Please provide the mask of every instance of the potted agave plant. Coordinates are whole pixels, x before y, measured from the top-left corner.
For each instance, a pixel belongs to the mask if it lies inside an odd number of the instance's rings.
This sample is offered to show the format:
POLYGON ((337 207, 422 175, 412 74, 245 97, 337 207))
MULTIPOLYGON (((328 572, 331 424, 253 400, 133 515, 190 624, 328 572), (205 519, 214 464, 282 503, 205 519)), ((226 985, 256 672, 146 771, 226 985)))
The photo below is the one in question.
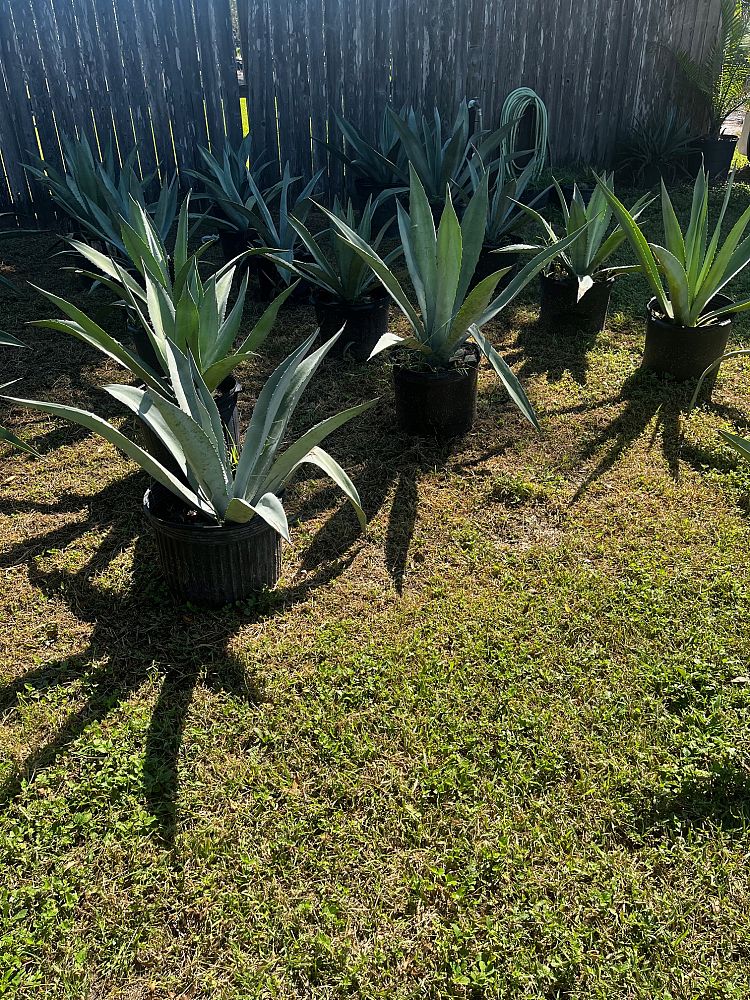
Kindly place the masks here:
POLYGON ((241 449, 228 448, 217 404, 190 353, 183 352, 168 337, 164 347, 173 376, 174 401, 149 386, 108 385, 105 390, 146 422, 171 460, 169 467, 97 414, 66 405, 7 397, 12 401, 77 423, 107 439, 145 470, 155 480, 144 496, 144 512, 155 533, 162 570, 170 589, 180 599, 213 607, 247 599, 253 592, 276 584, 280 570, 281 539, 289 540, 289 526, 282 499, 284 488, 301 464, 310 464, 324 471, 347 496, 364 526, 364 516, 357 491, 345 471, 319 444, 332 432, 371 406, 372 402, 357 405, 315 424, 284 450, 280 449, 289 424, 300 398, 333 341, 310 353, 316 334, 312 335, 275 370, 260 392, 241 449))
MULTIPOLYGON (((257 234, 257 246, 265 250, 273 249, 280 262, 276 264, 268 259, 266 253, 258 257, 258 275, 261 298, 267 300, 291 284, 291 271, 288 265, 293 261, 299 242, 298 232, 292 224, 292 217, 304 224, 311 206, 310 198, 322 175, 322 170, 317 172, 296 197, 292 195, 292 189, 299 179, 292 177, 287 162, 280 183, 268 193, 263 194, 252 175, 248 175, 248 182, 253 194, 252 216, 254 229, 257 234)), ((303 283, 297 282, 296 297, 309 298, 310 289, 303 283)))
MULTIPOLYGON (((558 182, 554 181, 559 199, 567 236, 579 231, 579 236, 540 273, 541 299, 540 318, 544 321, 584 330, 589 333, 599 333, 605 325, 612 288, 617 277, 640 270, 637 265, 611 266, 606 263, 628 237, 619 224, 610 232, 612 210, 605 197, 604 190, 613 192, 613 173, 601 177, 601 184, 586 203, 577 185, 573 186, 572 197, 569 204, 558 182)), ((538 254, 544 246, 559 244, 559 238, 548 221, 530 206, 522 205, 523 211, 538 223, 547 236, 546 242, 514 245, 507 248, 509 252, 538 254)), ((639 199, 629 211, 635 221, 654 199, 646 195, 639 199)))
POLYGON ((537 273, 578 234, 542 250, 496 298, 495 289, 508 269, 501 269, 470 290, 473 273, 482 250, 488 206, 488 186, 486 176, 469 202, 460 224, 449 193, 437 232, 434 223, 430 204, 417 172, 412 168, 410 179, 410 209, 408 214, 399 203, 398 212, 402 246, 418 305, 414 306, 388 264, 345 223, 331 213, 326 213, 337 231, 371 267, 409 323, 411 334, 406 337, 387 332, 372 353, 394 346, 402 348, 405 359, 393 367, 397 417, 402 428, 410 433, 448 439, 471 430, 476 414, 477 375, 481 354, 486 358, 507 389, 514 403, 534 426, 538 426, 536 415, 517 377, 482 333, 481 328, 504 309, 537 273))
POLYGON ((239 441, 238 395, 242 389, 233 373, 237 367, 256 352, 273 328, 279 310, 294 288, 290 286, 271 304, 237 349, 233 347, 240 330, 248 280, 246 274, 231 310, 228 301, 236 268, 231 263, 204 280, 197 265, 209 245, 205 244, 192 254, 188 247, 189 195, 181 207, 173 256, 169 256, 150 217, 140 205, 135 207, 132 225, 121 219, 122 238, 140 281, 113 258, 75 240, 70 243, 96 270, 82 272, 112 290, 127 308, 135 350, 126 347, 72 303, 41 288, 36 289, 63 312, 67 318, 36 321, 34 325, 74 336, 116 361, 152 392, 174 399, 167 341, 171 340, 180 350, 190 350, 203 379, 214 394, 223 420, 235 442, 239 441))
POLYGON ((720 0, 720 29, 716 40, 704 58, 699 60, 686 51, 677 52, 677 61, 683 75, 703 105, 708 123, 708 131, 697 143, 706 170, 712 182, 722 182, 727 179, 737 144, 737 136, 722 133, 723 126, 731 115, 746 105, 750 92, 750 14, 741 0, 720 0))
MULTIPOLYGON (((298 235, 310 258, 310 262, 295 260, 290 262, 268 251, 269 260, 294 272, 313 289, 312 298, 321 335, 326 340, 343 328, 343 334, 337 341, 334 351, 337 355, 349 354, 357 360, 366 360, 387 330, 391 300, 372 270, 364 260, 340 234, 334 231, 331 240, 331 253, 327 254, 320 242, 301 222, 292 216, 289 221, 298 235)), ((389 228, 390 222, 373 238, 373 219, 377 209, 377 201, 368 200, 358 221, 351 200, 345 211, 337 198, 331 213, 344 223, 377 253, 389 228)), ((388 265, 401 255, 400 246, 383 258, 388 265)))
POLYGON ((654 294, 648 305, 643 367, 682 381, 696 379, 725 353, 734 314, 750 309, 750 298, 735 303, 726 293, 731 283, 750 262, 750 240, 744 238, 750 219, 750 206, 745 210, 722 242, 722 228, 732 191, 734 175, 730 176, 718 220, 710 240, 708 228, 708 178, 702 166, 694 184, 691 213, 687 231, 682 231, 665 184, 660 185, 665 246, 648 242, 638 223, 600 178, 598 183, 634 250, 640 271, 646 278, 654 294))
POLYGON ((205 148, 199 146, 199 153, 205 166, 204 170, 187 170, 187 174, 199 182, 203 190, 193 196, 194 202, 208 204, 206 215, 201 217, 216 226, 225 263, 230 263, 246 250, 257 242, 257 233, 254 227, 254 210, 256 190, 261 190, 264 199, 271 200, 279 185, 272 185, 267 188, 260 188, 262 175, 269 168, 267 163, 251 163, 252 136, 248 134, 237 149, 226 139, 220 158, 205 148))

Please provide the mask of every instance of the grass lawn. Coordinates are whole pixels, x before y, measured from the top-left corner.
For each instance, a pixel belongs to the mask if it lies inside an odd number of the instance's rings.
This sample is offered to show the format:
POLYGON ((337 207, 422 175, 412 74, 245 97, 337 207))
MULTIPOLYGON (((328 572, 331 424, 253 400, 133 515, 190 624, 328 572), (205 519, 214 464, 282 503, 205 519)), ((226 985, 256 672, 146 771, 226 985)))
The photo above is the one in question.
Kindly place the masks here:
MULTIPOLYGON (((360 488, 371 523, 363 535, 343 498, 321 477, 304 478, 289 493, 295 527, 278 589, 239 609, 205 613, 174 604, 160 581, 154 546, 141 518, 145 477, 99 438, 41 415, 13 408, 3 419, 44 453, 39 461, 2 448, 0 470, 0 798, 0 996, 14 998, 245 1000, 249 998, 746 998, 750 997, 750 569, 748 562, 750 474, 718 440, 718 427, 746 429, 750 419, 749 365, 726 365, 710 403, 682 422, 691 389, 639 373, 646 285, 632 277, 618 285, 607 330, 594 341, 538 326, 535 287, 488 332, 523 379, 544 425, 540 436, 522 422, 497 382, 483 372, 477 428, 451 448, 407 438, 396 430, 387 360, 363 367, 331 362, 308 392, 301 419, 309 423, 335 407, 380 395, 376 410, 338 432, 329 445, 360 488)), ((80 343, 23 324, 51 313, 26 285, 16 299, 2 291, 2 328, 28 341, 30 351, 3 351, 4 379, 22 377, 21 393, 117 410, 95 386, 121 377, 80 343)), ((121 323, 103 299, 85 298, 50 255, 53 239, 40 235, 2 243, 6 273, 79 298, 109 322, 121 323)), ((310 307, 290 306, 256 368, 267 372, 313 325, 310 307)), ((747 204, 750 187, 737 186, 733 216, 747 204)), ((245 416, 256 380, 245 370, 245 416)), ((750 294, 748 276, 735 291, 750 294)))

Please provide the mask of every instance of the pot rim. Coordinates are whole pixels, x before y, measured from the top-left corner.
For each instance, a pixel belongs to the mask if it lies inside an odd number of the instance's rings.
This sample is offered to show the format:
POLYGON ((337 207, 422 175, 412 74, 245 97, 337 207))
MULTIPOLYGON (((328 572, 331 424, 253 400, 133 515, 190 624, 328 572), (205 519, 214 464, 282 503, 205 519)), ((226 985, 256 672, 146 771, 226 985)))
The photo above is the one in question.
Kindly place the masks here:
POLYGON ((406 365, 394 363, 393 368, 394 376, 398 374, 407 377, 415 377, 421 380, 430 381, 442 381, 457 380, 461 378, 471 377, 472 373, 478 371, 481 361, 481 353, 477 345, 468 342, 465 346, 471 350, 471 357, 465 359, 466 363, 461 365, 457 362, 451 362, 450 366, 437 369, 423 370, 406 365))
MULTIPOLYGON (((558 277, 553 274, 549 274, 542 271, 540 274, 540 279, 559 285, 569 287, 575 287, 577 280, 568 275, 565 277, 558 277)), ((616 276, 611 276, 605 279, 594 277, 593 280, 595 286, 604 287, 613 287, 616 281, 616 276)))
POLYGON ((369 293, 364 297, 353 302, 337 298, 316 288, 312 292, 313 306, 327 309, 345 311, 366 311, 370 309, 381 308, 387 303, 390 307, 391 297, 388 292, 381 288, 373 293, 369 293))
POLYGON ((144 516, 152 525, 164 534, 174 538, 189 539, 196 542, 223 543, 238 542, 266 531, 277 533, 264 519, 256 515, 244 524, 233 523, 215 524, 206 523, 182 524, 161 516, 153 511, 151 503, 155 491, 163 490, 165 494, 180 502, 176 496, 160 484, 152 483, 145 492, 142 504, 144 516))
MULTIPOLYGON (((722 319, 717 319, 707 326, 699 326, 689 327, 678 324, 658 313, 658 302, 656 297, 652 297, 647 304, 647 318, 652 322, 666 326, 673 330, 692 331, 701 331, 719 328, 732 325, 733 319, 732 315, 726 316, 722 319)), ((716 303, 720 305, 724 303, 731 304, 735 301, 730 297, 719 293, 707 304, 716 303)))

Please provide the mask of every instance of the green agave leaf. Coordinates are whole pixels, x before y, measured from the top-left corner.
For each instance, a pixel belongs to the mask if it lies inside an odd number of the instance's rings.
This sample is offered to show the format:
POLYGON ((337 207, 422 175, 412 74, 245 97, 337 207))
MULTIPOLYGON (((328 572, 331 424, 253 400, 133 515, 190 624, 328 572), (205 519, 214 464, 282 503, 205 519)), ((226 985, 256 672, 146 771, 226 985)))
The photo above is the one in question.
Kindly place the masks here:
MULTIPOLYGON (((602 187, 603 192, 628 239, 634 251, 642 272, 646 278, 665 315, 671 315, 671 306, 660 277, 657 261, 641 229, 626 208, 612 192, 602 187)), ((598 184, 602 184, 601 178, 594 174, 598 184)))
POLYGON ((661 265, 667 281, 672 309, 672 315, 676 323, 686 326, 690 325, 690 294, 687 277, 684 266, 680 262, 669 250, 656 244, 648 244, 661 265))
POLYGON ((291 542, 287 517, 280 499, 273 494, 269 493, 261 497, 253 504, 236 497, 231 500, 226 511, 226 520, 238 523, 247 523, 255 516, 259 516, 269 524, 287 542, 291 542))
POLYGON ((33 456, 39 458, 43 457, 37 451, 12 432, 0 425, 0 439, 33 456))
POLYGON ((723 430, 718 431, 722 437, 738 454, 746 460, 750 460, 750 440, 738 436, 723 430))
POLYGON ((372 407, 378 401, 375 399, 346 409, 320 422, 302 435, 275 460, 260 489, 264 492, 268 491, 279 492, 306 455, 337 429, 372 407))
POLYGON ((359 493, 348 475, 336 460, 326 451, 318 447, 314 447, 300 460, 299 465, 310 464, 319 467, 338 486, 350 502, 363 529, 366 525, 366 516, 362 507, 359 493))
POLYGON ((5 346, 21 348, 25 348, 28 346, 10 334, 9 333, 0 331, 0 346, 5 346))
POLYGON ((133 460, 155 480, 190 506, 202 512, 217 517, 216 511, 205 501, 182 483, 147 452, 124 435, 111 424, 94 414, 74 407, 41 401, 4 396, 9 401, 65 419, 91 430, 113 444, 133 460))
POLYGON ((476 342, 505 386, 511 398, 521 413, 536 429, 540 429, 537 416, 519 380, 498 352, 482 334, 475 324, 470 329, 471 336, 476 342))

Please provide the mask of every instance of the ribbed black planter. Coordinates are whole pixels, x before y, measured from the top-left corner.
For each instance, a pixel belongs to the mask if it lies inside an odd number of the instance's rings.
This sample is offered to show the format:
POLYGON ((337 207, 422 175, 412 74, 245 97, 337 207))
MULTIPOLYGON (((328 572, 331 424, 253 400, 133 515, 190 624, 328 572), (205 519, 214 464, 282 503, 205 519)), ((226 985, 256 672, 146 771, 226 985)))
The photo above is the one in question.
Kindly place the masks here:
POLYGON ((212 525, 198 516, 192 517, 189 510, 160 485, 152 485, 144 496, 144 513, 155 534, 160 563, 168 588, 177 599, 208 607, 218 607, 245 600, 266 587, 272 587, 277 583, 281 568, 281 538, 261 517, 255 517, 245 524, 212 525))
POLYGON ((394 365, 393 375, 397 420, 402 430, 415 435, 448 440, 466 433, 471 429, 476 418, 477 398, 477 380, 480 356, 478 348, 470 344, 463 357, 454 362, 450 368, 435 370, 422 370, 394 365))
MULTIPOLYGON (((230 439, 239 450, 241 446, 240 440, 241 434, 240 421, 238 407, 238 399, 242 391, 242 386, 234 376, 230 374, 219 386, 214 394, 214 398, 221 417, 222 422, 230 439)), ((161 441, 148 425, 140 421, 140 429, 142 440, 147 451, 178 478, 183 478, 179 469, 173 461, 172 457, 161 441)))
POLYGON ((709 175, 709 179, 712 184, 724 183, 727 179, 738 141, 738 137, 725 135, 718 138, 703 138, 698 141, 698 156, 702 155, 705 169, 709 175))
MULTIPOLYGON (((668 321, 659 314, 657 301, 654 297, 648 304, 646 335, 642 368, 663 375, 669 375, 677 381, 697 380, 709 366, 725 353, 732 324, 732 317, 727 317, 708 326, 694 327, 684 327, 668 321)), ((732 302, 727 296, 719 295, 707 306, 707 311, 732 302)))
POLYGON ((500 270, 507 267, 512 269, 501 279, 496 288, 496 294, 508 285, 517 272, 519 257, 517 253, 500 253, 494 252, 499 248, 487 243, 483 248, 471 281, 472 288, 488 277, 500 270))
POLYGON ((605 325, 614 279, 603 281, 595 281, 592 287, 577 302, 578 282, 570 279, 540 274, 540 318, 543 323, 557 326, 568 331, 578 330, 593 334, 600 332, 605 325))
POLYGON ((361 302, 353 304, 332 299, 319 294, 313 299, 322 342, 328 340, 344 326, 344 331, 327 356, 336 357, 349 356, 359 361, 366 361, 379 340, 387 331, 390 312, 390 296, 384 293, 371 296, 361 302))

